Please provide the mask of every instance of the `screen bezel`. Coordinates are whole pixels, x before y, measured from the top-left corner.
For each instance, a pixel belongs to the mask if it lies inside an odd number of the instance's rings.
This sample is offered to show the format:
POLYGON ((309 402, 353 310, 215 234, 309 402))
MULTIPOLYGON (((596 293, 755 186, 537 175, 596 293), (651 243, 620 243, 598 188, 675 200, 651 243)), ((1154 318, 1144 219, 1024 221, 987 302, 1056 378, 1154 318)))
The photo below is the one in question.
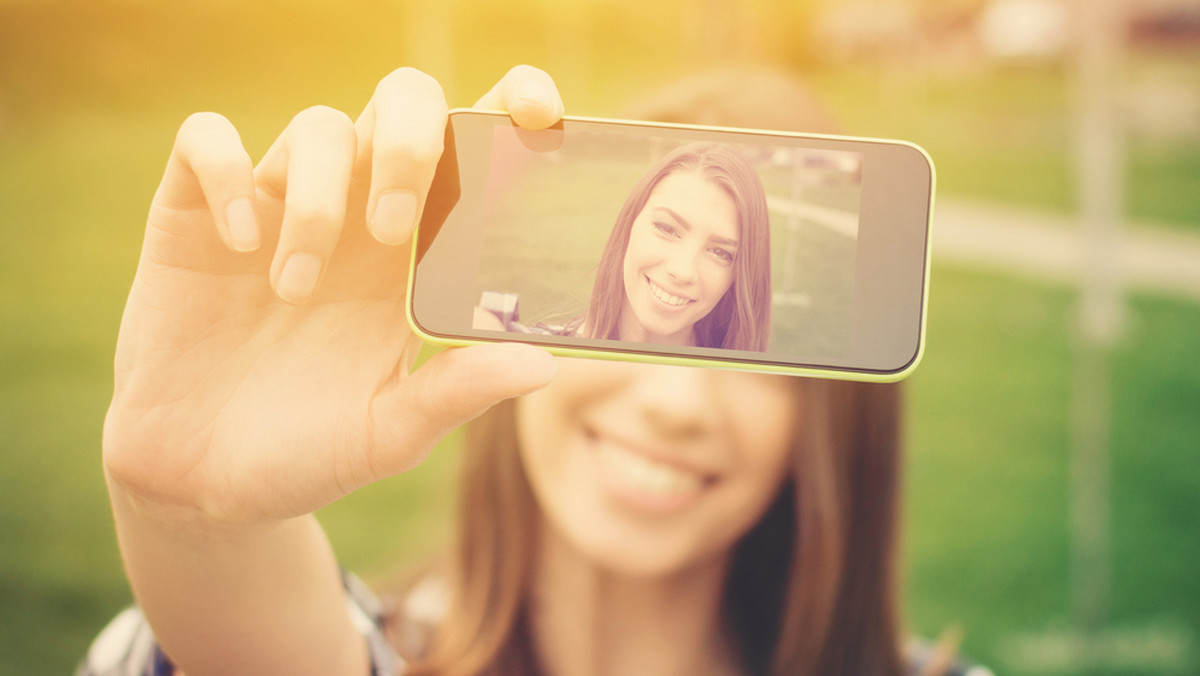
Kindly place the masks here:
POLYGON ((492 134, 496 125, 514 126, 507 114, 470 110, 455 110, 450 113, 445 147, 414 241, 408 300, 408 317, 413 329, 429 342, 454 346, 485 342, 525 342, 543 346, 560 355, 722 367, 859 380, 896 380, 913 371, 923 352, 927 297, 931 223, 935 178, 932 161, 922 148, 902 141, 699 126, 567 117, 551 128, 559 134, 514 130, 528 147, 553 147, 563 135, 584 129, 649 137, 739 143, 771 143, 862 154, 862 177, 850 342, 843 354, 812 356, 691 347, 681 348, 629 342, 463 328, 447 308, 464 304, 473 308, 475 289, 470 271, 477 270, 483 244, 481 216, 488 178, 492 134))

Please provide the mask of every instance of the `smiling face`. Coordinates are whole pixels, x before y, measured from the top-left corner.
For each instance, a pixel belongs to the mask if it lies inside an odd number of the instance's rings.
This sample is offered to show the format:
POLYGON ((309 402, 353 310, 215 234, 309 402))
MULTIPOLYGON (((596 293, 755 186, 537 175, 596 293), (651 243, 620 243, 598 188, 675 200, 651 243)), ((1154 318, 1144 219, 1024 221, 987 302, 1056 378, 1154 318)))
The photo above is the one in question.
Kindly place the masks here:
POLYGON ((626 293, 618 326, 620 340, 676 345, 696 345, 693 326, 711 312, 732 285, 739 241, 738 217, 734 201, 725 190, 693 171, 681 171, 665 176, 652 191, 644 207, 632 224, 622 266, 622 277, 626 293))
POLYGON ((552 528, 584 555, 611 571, 643 577, 667 575, 730 553, 735 543, 761 518, 776 496, 789 466, 797 396, 790 378, 682 367, 561 359, 558 377, 549 387, 517 400, 517 426, 521 459, 540 510, 552 528))

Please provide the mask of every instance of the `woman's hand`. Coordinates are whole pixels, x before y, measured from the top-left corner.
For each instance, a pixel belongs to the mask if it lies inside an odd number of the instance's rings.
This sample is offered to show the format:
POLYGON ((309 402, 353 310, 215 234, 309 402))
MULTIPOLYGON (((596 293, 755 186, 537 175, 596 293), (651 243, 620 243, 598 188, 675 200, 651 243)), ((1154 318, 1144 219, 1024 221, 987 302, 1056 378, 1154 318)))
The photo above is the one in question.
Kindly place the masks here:
MULTIPOLYGON (((215 113, 194 114, 182 126, 149 214, 142 254, 121 325, 116 356, 116 389, 104 428, 104 462, 112 490, 155 511, 179 509, 208 523, 263 522, 309 513, 366 484, 416 466, 444 433, 499 401, 543 386, 553 376, 554 360, 541 350, 521 345, 484 346, 443 352, 409 375, 419 345, 403 315, 411 233, 423 206, 442 148, 447 109, 439 84, 417 71, 402 68, 383 79, 357 122, 331 108, 310 108, 295 117, 255 168, 230 122, 215 113)), ((549 76, 531 67, 516 67, 476 105, 510 111, 517 123, 530 128, 550 126, 562 115, 562 103, 549 76)))

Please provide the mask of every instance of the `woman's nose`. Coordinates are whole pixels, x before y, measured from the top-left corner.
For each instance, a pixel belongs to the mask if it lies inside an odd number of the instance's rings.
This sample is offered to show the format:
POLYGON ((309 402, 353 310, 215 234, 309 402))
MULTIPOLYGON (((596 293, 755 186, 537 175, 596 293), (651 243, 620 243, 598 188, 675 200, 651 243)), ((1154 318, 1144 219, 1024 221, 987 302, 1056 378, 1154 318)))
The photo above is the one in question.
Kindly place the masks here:
POLYGON ((631 394, 631 399, 651 433, 668 438, 685 438, 706 434, 717 424, 719 413, 711 374, 704 369, 691 367, 656 365, 639 365, 640 374, 631 394))
POLYGON ((679 246, 672 253, 667 262, 667 272, 672 279, 680 283, 689 283, 695 280, 697 267, 697 252, 693 251, 691 247, 679 246))

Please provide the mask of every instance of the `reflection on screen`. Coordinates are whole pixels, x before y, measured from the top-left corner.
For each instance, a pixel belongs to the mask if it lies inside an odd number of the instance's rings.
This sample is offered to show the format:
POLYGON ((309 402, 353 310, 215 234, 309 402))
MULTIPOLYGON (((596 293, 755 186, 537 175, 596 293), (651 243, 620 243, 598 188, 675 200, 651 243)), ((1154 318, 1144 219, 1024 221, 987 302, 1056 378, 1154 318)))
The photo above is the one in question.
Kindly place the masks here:
POLYGON ((594 131, 573 131, 548 150, 527 148, 512 127, 501 125, 494 129, 484 216, 484 240, 472 326, 476 329, 763 351, 782 355, 841 356, 850 342, 862 175, 862 153, 807 148, 790 138, 774 143, 715 143, 701 149, 681 140, 594 131), (664 158, 675 158, 684 164, 663 168, 664 158))

